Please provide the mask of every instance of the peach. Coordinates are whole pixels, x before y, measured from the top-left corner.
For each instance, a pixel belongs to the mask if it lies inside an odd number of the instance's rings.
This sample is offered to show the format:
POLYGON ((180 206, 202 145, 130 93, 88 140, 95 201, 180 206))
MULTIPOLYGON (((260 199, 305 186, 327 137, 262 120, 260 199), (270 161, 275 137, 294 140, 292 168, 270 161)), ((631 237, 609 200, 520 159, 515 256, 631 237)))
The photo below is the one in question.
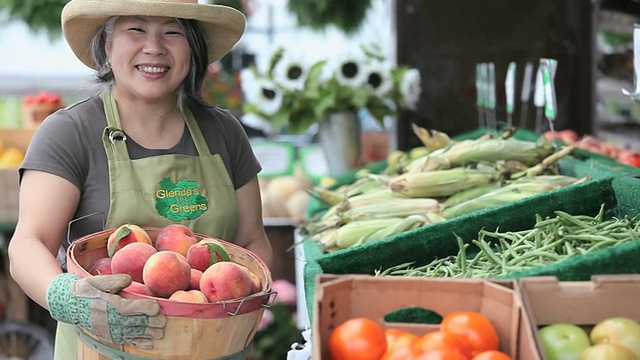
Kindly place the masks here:
POLYGON ((124 224, 115 229, 109 236, 107 242, 107 249, 109 257, 111 257, 118 251, 126 245, 136 242, 141 242, 153 245, 151 238, 146 231, 139 226, 132 224, 124 224))
POLYGON ((209 302, 205 294, 198 290, 193 289, 191 290, 178 290, 173 293, 169 298, 169 300, 184 302, 205 303, 209 302))
POLYGON ((154 293, 161 297, 168 297, 177 290, 185 290, 189 288, 191 277, 191 269, 185 257, 179 253, 172 251, 159 251, 149 257, 144 266, 142 275, 144 284, 154 293))
POLYGON ((251 294, 257 293, 261 291, 262 289, 261 281, 257 274, 256 274, 250 270, 247 266, 241 264, 237 264, 240 266, 246 271, 250 278, 252 283, 251 290, 251 294))
POLYGON ((199 290, 199 283, 202 276, 203 272, 197 269, 191 268, 191 272, 190 283, 189 289, 192 289, 199 290))
POLYGON ((142 274, 144 265, 150 256, 158 252, 156 248, 149 244, 142 242, 134 242, 122 248, 113 255, 111 259, 111 271, 115 274, 122 273, 129 274, 133 281, 143 282, 142 274))
POLYGON ((111 258, 107 257, 99 259, 89 268, 88 272, 92 275, 101 275, 112 274, 111 265, 111 258))
POLYGON ((258 276, 253 272, 249 270, 249 275, 252 282, 251 293, 252 294, 254 294, 260 292, 262 289, 261 282, 258 276))
POLYGON ((136 281, 132 281, 132 283, 127 287, 122 290, 127 292, 145 295, 151 296, 155 296, 151 290, 144 284, 140 282, 136 281))
POLYGON ((210 302, 216 302, 226 300, 241 298, 247 296, 251 293, 252 283, 251 279, 249 275, 242 265, 229 261, 223 261, 214 264, 204 271, 200 281, 200 289, 207 297, 210 302))
POLYGON ((221 261, 230 261, 229 256, 224 246, 219 239, 207 237, 202 239, 188 249, 186 257, 191 267, 204 272, 211 264, 221 261))
POLYGON ((186 257, 189 247, 197 243, 198 241, 192 230, 186 226, 181 224, 170 224, 161 229, 156 238, 155 247, 160 251, 174 251, 186 257))

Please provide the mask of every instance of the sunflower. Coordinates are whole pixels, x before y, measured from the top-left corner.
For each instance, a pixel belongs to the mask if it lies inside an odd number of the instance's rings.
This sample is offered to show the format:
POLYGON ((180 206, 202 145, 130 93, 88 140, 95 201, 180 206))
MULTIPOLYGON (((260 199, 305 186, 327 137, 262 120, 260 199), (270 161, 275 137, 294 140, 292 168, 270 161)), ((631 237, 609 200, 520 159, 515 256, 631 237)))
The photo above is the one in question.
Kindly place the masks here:
POLYGON ((268 115, 274 115, 282 107, 283 97, 283 93, 276 83, 268 79, 261 78, 263 79, 255 79, 255 82, 250 86, 243 87, 243 91, 245 91, 246 100, 251 103, 262 113, 268 115))
POLYGON ((286 53, 282 57, 274 66, 272 74, 272 78, 283 87, 292 90, 303 90, 308 74, 308 67, 300 57, 286 53))
POLYGON ((336 79, 341 86, 358 87, 365 86, 367 74, 365 70, 365 65, 363 61, 363 56, 359 56, 352 52, 350 52, 339 55, 327 62, 325 76, 336 79))
POLYGON ((394 80, 392 74, 392 68, 390 64, 379 61, 373 61, 368 63, 364 71, 366 76, 365 87, 371 91, 375 96, 382 97, 388 96, 394 87, 394 80))

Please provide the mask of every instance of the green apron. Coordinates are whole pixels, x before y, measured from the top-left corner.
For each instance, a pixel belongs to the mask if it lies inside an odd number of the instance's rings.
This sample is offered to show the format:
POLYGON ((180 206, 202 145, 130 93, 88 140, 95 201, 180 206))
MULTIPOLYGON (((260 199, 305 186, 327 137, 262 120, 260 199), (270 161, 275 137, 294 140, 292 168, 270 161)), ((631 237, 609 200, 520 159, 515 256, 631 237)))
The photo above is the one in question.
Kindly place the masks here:
MULTIPOLYGON (((102 139, 108 160, 110 191, 110 208, 106 223, 106 229, 112 229, 129 222, 144 226, 162 227, 173 223, 185 224, 195 232, 231 241, 234 237, 237 225, 238 211, 234 187, 223 161, 218 154, 212 155, 196 121, 189 110, 185 109, 183 115, 198 152, 199 156, 192 156, 175 154, 156 156, 133 160, 129 156, 113 93, 113 89, 102 93, 107 123, 102 139)), ((70 360, 77 357, 76 336, 73 325, 59 323, 56 335, 55 360, 70 360)))

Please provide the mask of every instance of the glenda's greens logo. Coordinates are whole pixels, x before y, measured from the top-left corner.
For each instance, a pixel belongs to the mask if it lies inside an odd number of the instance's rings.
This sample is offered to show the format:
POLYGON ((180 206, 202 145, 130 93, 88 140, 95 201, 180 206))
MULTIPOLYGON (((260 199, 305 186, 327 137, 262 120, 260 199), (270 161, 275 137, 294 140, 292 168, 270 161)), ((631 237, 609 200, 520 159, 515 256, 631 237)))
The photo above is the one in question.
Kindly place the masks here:
POLYGON ((196 182, 183 179, 175 183, 168 178, 165 178, 159 182, 160 189, 156 192, 156 209, 159 214, 164 217, 174 221, 189 220, 194 220, 206 212, 209 207, 209 203, 207 199, 201 195, 196 182))

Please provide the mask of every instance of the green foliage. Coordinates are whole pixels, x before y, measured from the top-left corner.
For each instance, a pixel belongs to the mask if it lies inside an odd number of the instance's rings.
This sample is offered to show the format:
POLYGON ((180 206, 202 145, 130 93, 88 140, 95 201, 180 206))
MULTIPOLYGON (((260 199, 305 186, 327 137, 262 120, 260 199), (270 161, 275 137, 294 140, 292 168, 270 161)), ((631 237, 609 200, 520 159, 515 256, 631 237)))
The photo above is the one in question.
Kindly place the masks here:
POLYGON ((69 0, 5 0, 0 3, 0 12, 8 12, 10 20, 24 21, 34 33, 46 33, 49 39, 53 41, 59 38, 62 34, 61 23, 61 15, 62 9, 69 0))
POLYGON ((371 4, 371 0, 288 0, 287 9, 297 17, 298 24, 316 30, 322 30, 329 25, 333 25, 340 29, 346 33, 353 33, 359 29, 371 4))

